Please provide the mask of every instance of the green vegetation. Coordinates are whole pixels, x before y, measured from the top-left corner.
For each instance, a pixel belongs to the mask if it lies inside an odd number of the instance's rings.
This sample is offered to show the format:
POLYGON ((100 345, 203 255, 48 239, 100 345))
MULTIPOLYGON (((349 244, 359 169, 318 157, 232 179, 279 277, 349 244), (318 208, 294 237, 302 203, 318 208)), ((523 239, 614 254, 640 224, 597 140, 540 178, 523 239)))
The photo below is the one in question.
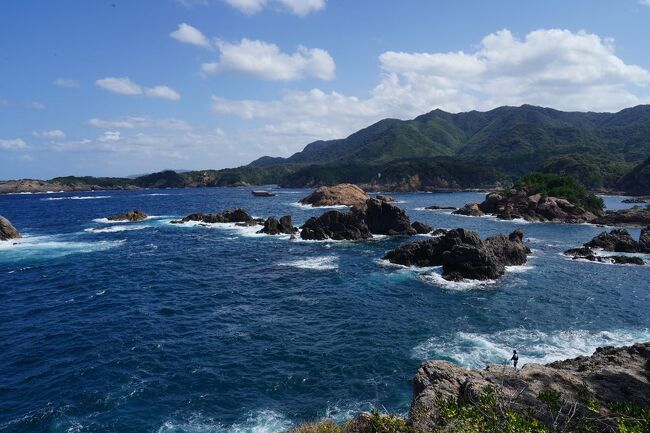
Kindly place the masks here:
POLYGON ((294 429, 290 433, 605 433, 646 433, 650 431, 650 408, 642 408, 626 403, 611 404, 606 415, 600 413, 597 407, 590 407, 587 400, 579 403, 565 401, 557 391, 549 390, 542 391, 538 396, 539 403, 536 409, 516 409, 516 402, 506 398, 490 387, 486 387, 476 401, 471 402, 465 399, 438 399, 435 410, 422 415, 428 419, 426 424, 436 426, 429 430, 422 430, 416 427, 420 422, 412 424, 401 418, 394 415, 383 415, 375 412, 359 420, 352 420, 338 425, 329 420, 319 423, 305 424, 294 429))
POLYGON ((557 174, 563 176, 568 176, 572 177, 585 186, 590 189, 611 189, 616 188, 618 180, 633 168, 634 164, 623 162, 613 161, 588 154, 569 154, 549 158, 546 162, 542 164, 539 170, 540 172, 557 174))
POLYGON ((571 177, 552 174, 536 173, 531 173, 521 178, 515 182, 514 189, 525 189, 529 194, 540 194, 543 196, 551 196, 565 199, 576 205, 580 206, 589 211, 595 212, 603 210, 604 206, 603 200, 587 190, 584 186, 571 177))
POLYGON ((647 159, 635 167, 618 181, 618 187, 623 190, 633 194, 650 194, 650 156, 647 159))

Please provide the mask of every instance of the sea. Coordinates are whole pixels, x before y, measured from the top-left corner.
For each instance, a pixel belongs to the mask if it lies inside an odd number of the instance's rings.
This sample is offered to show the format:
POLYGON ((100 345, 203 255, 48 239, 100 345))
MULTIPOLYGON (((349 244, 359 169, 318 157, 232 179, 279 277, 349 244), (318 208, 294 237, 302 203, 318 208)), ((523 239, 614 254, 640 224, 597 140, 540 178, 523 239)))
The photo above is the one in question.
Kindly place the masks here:
MULTIPOLYGON (((298 205, 309 190, 273 188, 275 197, 252 197, 251 188, 240 187, 0 195, 0 210, 25 236, 17 241, 0 242, 0 432, 239 433, 275 433, 307 421, 327 419, 342 421, 366 410, 406 414, 412 395, 411 381, 421 363, 429 359, 448 360, 464 367, 483 368, 489 363, 505 364, 514 348, 520 353, 520 363, 543 363, 592 353, 598 346, 619 346, 650 340, 650 266, 614 265, 571 260, 561 252, 584 243, 605 229, 587 224, 533 223, 451 215, 449 211, 426 211, 429 204, 458 206, 483 200, 483 193, 391 193, 412 218, 439 228, 466 228, 488 236, 520 229, 533 252, 525 266, 510 267, 502 279, 484 282, 443 280, 440 268, 410 268, 392 265, 382 260, 386 251, 408 241, 425 237, 401 238, 379 237, 362 242, 290 240, 288 236, 266 236, 232 224, 174 225, 169 221, 189 214, 243 207, 256 217, 291 215, 296 225, 329 210, 298 205), (145 222, 108 222, 106 216, 137 208, 151 215, 145 222)), ((628 208, 620 196, 605 196, 608 209, 628 208)), ((628 229, 637 238, 639 229, 628 229)))

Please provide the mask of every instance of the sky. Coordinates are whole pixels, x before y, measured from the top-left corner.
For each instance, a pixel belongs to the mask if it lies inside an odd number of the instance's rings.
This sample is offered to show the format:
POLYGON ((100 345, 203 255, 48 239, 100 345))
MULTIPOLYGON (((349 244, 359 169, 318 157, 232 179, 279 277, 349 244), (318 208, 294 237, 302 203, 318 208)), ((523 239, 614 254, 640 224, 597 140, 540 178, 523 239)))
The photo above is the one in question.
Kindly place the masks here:
POLYGON ((385 117, 409 119, 437 108, 453 112, 491 109, 499 106, 531 104, 576 111, 613 111, 650 102, 650 0, 243 0, 22 0, 0 2, 0 179, 29 178, 47 179, 64 175, 127 176, 169 169, 216 169, 243 165, 263 155, 289 156, 314 140, 342 138, 385 117))

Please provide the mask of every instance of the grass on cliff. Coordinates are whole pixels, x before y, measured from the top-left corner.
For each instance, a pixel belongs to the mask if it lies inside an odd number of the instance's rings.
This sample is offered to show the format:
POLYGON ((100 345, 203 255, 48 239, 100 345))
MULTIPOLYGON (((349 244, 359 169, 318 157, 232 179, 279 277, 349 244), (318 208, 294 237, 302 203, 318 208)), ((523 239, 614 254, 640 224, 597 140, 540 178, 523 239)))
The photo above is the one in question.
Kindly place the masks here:
POLYGON ((604 207, 604 203, 602 199, 589 191, 581 184, 571 177, 545 173, 531 173, 521 178, 515 182, 514 188, 518 190, 525 190, 530 194, 540 194, 543 196, 549 196, 563 198, 589 211, 594 212, 602 211, 604 207))

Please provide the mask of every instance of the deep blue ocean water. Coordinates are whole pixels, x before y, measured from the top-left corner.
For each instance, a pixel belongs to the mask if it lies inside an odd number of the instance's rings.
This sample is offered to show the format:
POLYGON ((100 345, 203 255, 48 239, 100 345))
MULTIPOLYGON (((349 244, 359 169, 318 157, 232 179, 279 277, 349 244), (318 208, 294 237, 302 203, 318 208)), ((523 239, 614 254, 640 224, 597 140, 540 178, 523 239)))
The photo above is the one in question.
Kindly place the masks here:
MULTIPOLYGON (((590 353, 599 345, 623 345, 650 338, 650 266, 619 266, 572 261, 561 255, 565 249, 580 245, 604 229, 588 225, 534 224, 457 216, 421 208, 433 204, 458 206, 483 199, 480 193, 431 194, 427 193, 394 194, 412 218, 442 228, 465 227, 486 236, 522 228, 534 253, 526 266, 511 269, 503 279, 489 284, 449 283, 440 278, 438 269, 415 270, 388 265, 380 260, 385 251, 407 240, 382 238, 364 242, 291 242, 285 237, 260 236, 250 229, 170 225, 168 220, 195 212, 244 207, 257 217, 291 214, 297 224, 325 211, 295 205, 307 190, 279 190, 275 198, 253 198, 248 188, 214 188, 0 196, 0 211, 26 236, 16 244, 0 242, 0 432, 205 432, 272 433, 304 421, 330 417, 341 420, 369 408, 406 413, 411 398, 411 381, 421 361, 431 358, 451 360, 468 367, 482 367, 489 362, 503 363, 515 347, 520 353, 520 363, 548 361, 590 353), (155 217, 141 223, 108 223, 100 218, 137 207, 155 217)), ((621 208, 621 197, 605 197, 608 208, 621 208)))

